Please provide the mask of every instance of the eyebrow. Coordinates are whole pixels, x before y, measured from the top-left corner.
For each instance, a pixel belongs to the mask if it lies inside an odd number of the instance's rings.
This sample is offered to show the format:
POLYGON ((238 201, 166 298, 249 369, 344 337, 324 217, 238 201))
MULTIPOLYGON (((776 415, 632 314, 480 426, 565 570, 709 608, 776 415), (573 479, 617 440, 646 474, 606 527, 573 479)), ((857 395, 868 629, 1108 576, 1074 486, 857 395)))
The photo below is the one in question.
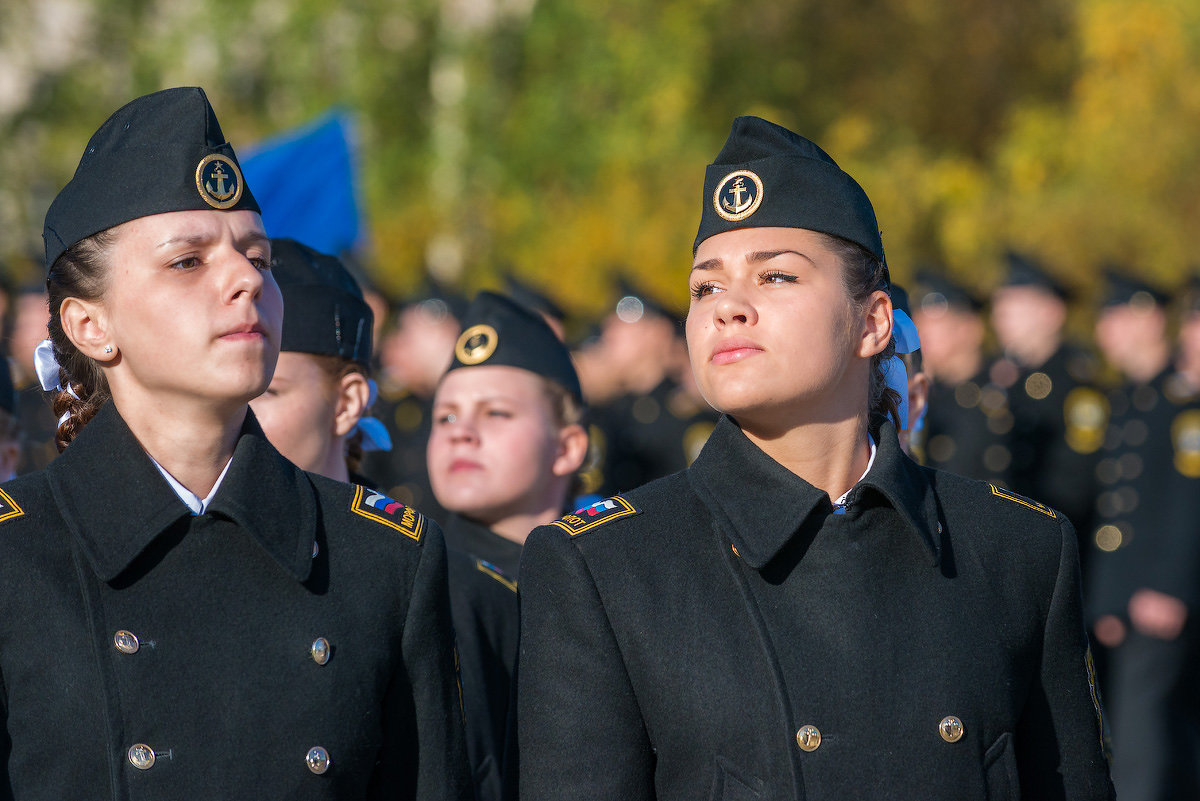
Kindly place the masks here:
POLYGON ((181 235, 172 237, 158 244, 156 249, 162 249, 179 244, 185 244, 193 246, 204 244, 210 240, 211 236, 207 234, 192 234, 190 235, 181 235))
MULTIPOLYGON (((747 262, 755 264, 770 260, 779 256, 787 254, 796 255, 812 263, 812 259, 799 251, 789 249, 766 251, 755 251, 746 255, 747 262)), ((724 268, 724 262, 719 258, 712 258, 694 265, 691 271, 707 271, 720 270, 724 268)))

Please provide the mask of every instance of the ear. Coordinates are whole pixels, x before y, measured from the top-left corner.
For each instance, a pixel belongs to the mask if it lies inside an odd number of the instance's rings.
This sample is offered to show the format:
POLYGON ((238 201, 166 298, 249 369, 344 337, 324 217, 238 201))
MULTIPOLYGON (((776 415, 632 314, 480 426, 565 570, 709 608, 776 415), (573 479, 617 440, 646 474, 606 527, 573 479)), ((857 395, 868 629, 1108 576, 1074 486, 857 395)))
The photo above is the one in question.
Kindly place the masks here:
POLYGON ((117 358, 117 349, 111 339, 105 309, 101 303, 73 297, 65 298, 60 307, 60 319, 65 334, 81 353, 98 362, 108 362, 117 358), (110 348, 109 352, 105 352, 106 347, 110 348))
POLYGON ((584 428, 577 424, 564 426, 558 433, 558 449, 552 465, 552 471, 555 476, 569 476, 580 469, 588 453, 588 435, 584 428))
POLYGON ((911 432, 927 406, 931 384, 929 376, 923 371, 910 376, 909 381, 908 431, 911 432))
POLYGON ((866 314, 863 321, 862 336, 857 354, 861 358, 869 358, 883 351, 891 337, 893 324, 891 299, 887 293, 876 289, 868 299, 866 314))
POLYGON ((335 436, 342 437, 352 431, 362 417, 366 414, 369 397, 369 386, 367 378, 361 373, 354 371, 342 376, 338 381, 334 423, 335 436))

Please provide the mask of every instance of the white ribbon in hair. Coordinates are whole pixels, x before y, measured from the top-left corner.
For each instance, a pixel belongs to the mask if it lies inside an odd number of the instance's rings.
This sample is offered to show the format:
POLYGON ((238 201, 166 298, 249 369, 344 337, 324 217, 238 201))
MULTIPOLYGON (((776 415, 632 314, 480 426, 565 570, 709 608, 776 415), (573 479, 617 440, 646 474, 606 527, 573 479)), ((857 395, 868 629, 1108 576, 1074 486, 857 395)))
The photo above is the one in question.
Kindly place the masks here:
MULTIPOLYGON (((42 389, 47 392, 56 391, 65 391, 74 397, 79 397, 70 386, 64 387, 61 382, 61 369, 55 357, 53 345, 50 339, 43 339, 35 349, 35 367, 42 389)), ((60 425, 69 418, 70 412, 66 412, 57 420, 60 425)))
POLYGON ((920 348, 920 342, 916 326, 905 312, 898 309, 893 309, 893 338, 897 355, 888 360, 883 367, 884 373, 888 387, 897 392, 900 396, 899 413, 899 422, 900 430, 907 430, 908 424, 909 398, 907 369, 899 354, 908 354, 920 348))
MULTIPOLYGON (((389 433, 383 423, 376 418, 364 415, 358 422, 351 435, 356 431, 362 433, 362 451, 390 451, 393 445, 389 433)), ((368 379, 369 393, 367 408, 371 408, 378 397, 378 387, 374 379, 368 379)))

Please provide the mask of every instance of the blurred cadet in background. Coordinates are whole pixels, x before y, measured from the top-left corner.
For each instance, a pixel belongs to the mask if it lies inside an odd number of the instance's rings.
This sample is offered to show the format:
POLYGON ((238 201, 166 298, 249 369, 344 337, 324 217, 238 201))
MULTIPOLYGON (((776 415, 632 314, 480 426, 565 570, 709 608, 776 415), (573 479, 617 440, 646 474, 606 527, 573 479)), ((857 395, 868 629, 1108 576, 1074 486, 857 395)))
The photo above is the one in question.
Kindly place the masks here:
POLYGON ((695 459, 714 427, 718 416, 700 395, 687 364, 687 351, 679 324, 680 317, 625 277, 619 280, 616 305, 603 322, 600 351, 603 355, 601 369, 619 382, 620 393, 606 404, 593 407, 593 418, 600 431, 603 479, 600 493, 607 495, 628 490, 686 468, 695 459))
POLYGON ((337 480, 375 486, 359 474, 363 450, 386 450, 391 444, 381 423, 367 416, 372 392, 369 369, 372 352, 373 312, 365 302, 358 284, 337 258, 317 251, 291 239, 273 239, 271 268, 284 299, 285 309, 280 355, 269 388, 250 404, 265 433, 278 450, 298 467, 337 480))
POLYGON ((513 300, 540 315, 560 340, 565 340, 566 313, 561 306, 548 295, 531 284, 520 279, 510 271, 504 274, 504 293, 513 300))
POLYGON ((8 360, 0 358, 0 482, 8 481, 17 475, 17 467, 22 453, 21 442, 21 427, 17 412, 17 396, 12 380, 8 360))
POLYGON ((395 324, 379 346, 380 370, 379 379, 380 397, 374 413, 386 427, 392 442, 392 450, 364 454, 363 471, 378 483, 379 488, 403 503, 411 503, 436 520, 444 517, 444 510, 439 507, 430 487, 426 464, 426 446, 430 435, 432 400, 438 381, 450 363, 466 302, 459 294, 429 279, 424 286, 404 301, 395 316, 395 324))
MULTIPOLYGON (((901 446, 906 453, 911 453, 913 440, 919 441, 928 407, 928 401, 931 382, 928 374, 923 371, 923 360, 919 338, 914 335, 916 341, 911 343, 912 349, 902 353, 898 334, 897 355, 906 367, 907 399, 904 407, 907 411, 901 428, 898 432, 901 446)), ((894 311, 902 312, 912 323, 912 316, 907 290, 893 281, 889 291, 893 304, 894 311)), ((913 330, 917 331, 914 323, 913 330)))
POLYGON ((1165 295, 1145 283, 1110 269, 1106 299, 1096 323, 1096 340, 1106 361, 1122 375, 1123 383, 1107 395, 1111 414, 1098 467, 1097 526, 1092 535, 1087 602, 1096 640, 1108 649, 1102 668, 1113 743, 1113 778, 1120 799, 1199 798, 1197 721, 1187 699, 1194 691, 1195 672, 1189 651, 1196 632, 1195 614, 1200 595, 1196 558, 1200 513, 1200 406, 1193 397, 1179 394, 1177 382, 1171 381, 1165 295))
POLYGON ((429 474, 437 501, 450 512, 444 521, 450 559, 451 608, 459 640, 469 753, 480 799, 498 799, 517 776, 507 769, 516 754, 511 701, 519 627, 516 587, 523 544, 532 528, 551 522, 572 508, 575 478, 588 450, 582 393, 567 348, 539 314, 503 295, 480 291, 466 313, 450 367, 438 386, 433 406, 434 424, 428 447, 429 474))
POLYGON ((54 441, 58 421, 51 408, 50 399, 37 380, 34 355, 38 344, 48 336, 49 314, 45 284, 22 286, 14 298, 9 350, 13 381, 17 391, 16 414, 22 425, 22 456, 17 468, 18 475, 45 468, 59 453, 54 441))
POLYGON ((1006 477, 1011 458, 1006 441, 1012 422, 1004 391, 992 382, 984 349, 986 330, 981 303, 969 290, 947 277, 944 270, 928 267, 918 271, 913 288, 913 318, 920 335, 924 370, 932 379, 928 400, 929 407, 921 434, 925 463, 932 467, 1007 486, 1006 477))
MULTIPOLYGON (((1095 454, 1103 443, 1105 419, 1103 394, 1094 386, 1098 364, 1092 353, 1065 342, 1063 332, 1067 317, 1068 290, 1033 257, 1010 250, 1006 255, 1008 273, 992 296, 991 318, 1003 357, 992 369, 992 377, 1007 389, 1008 406, 1013 422, 1009 438, 1011 458, 1008 474, 1009 488, 1064 512, 1084 541, 1091 530, 1095 495, 1095 454)), ((1088 548, 1080 547, 1085 559, 1088 548)))

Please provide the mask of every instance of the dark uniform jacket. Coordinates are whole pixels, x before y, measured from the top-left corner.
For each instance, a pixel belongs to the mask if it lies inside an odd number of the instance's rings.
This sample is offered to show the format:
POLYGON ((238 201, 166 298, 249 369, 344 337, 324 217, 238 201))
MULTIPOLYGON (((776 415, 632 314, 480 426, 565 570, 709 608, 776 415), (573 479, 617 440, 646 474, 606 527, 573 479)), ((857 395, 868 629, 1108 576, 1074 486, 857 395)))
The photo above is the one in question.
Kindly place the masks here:
POLYGON ((445 516, 445 536, 447 547, 453 550, 458 550, 495 567, 509 579, 515 581, 518 576, 523 546, 469 519, 454 513, 450 513, 445 516))
POLYGON ((0 670, 4 723, 0 796, 19 799, 364 799, 462 799, 470 797, 453 656, 444 546, 436 524, 370 490, 304 473, 278 455, 249 412, 227 473, 206 513, 194 517, 157 470, 110 403, 48 469, 6 483, 0 493, 0 670))
POLYGON ((1005 391, 991 382, 986 367, 972 378, 957 385, 951 385, 935 380, 931 385, 921 437, 925 462, 932 467, 972 478, 1004 484, 1011 458, 1007 440, 1012 424, 1005 391))
POLYGON ((851 492, 844 513, 834 514, 828 497, 755 448, 731 419, 723 417, 696 463, 686 471, 535 530, 526 545, 521 589, 522 617, 519 706, 522 799, 549 799, 737 799, 1097 799, 1112 798, 1081 618, 1076 540, 1070 524, 1051 509, 979 482, 917 466, 899 451, 894 427, 883 425, 874 467, 851 492))
MULTIPOLYGON (((506 782, 515 783, 515 777, 505 775, 515 768, 515 709, 513 703, 519 631, 519 613, 516 579, 488 561, 448 545, 448 562, 452 617, 458 645, 464 709, 466 714, 467 749, 479 801, 498 801, 509 796, 505 788, 506 782)), ((447 518, 446 534, 448 543, 457 535, 478 534, 481 527, 457 515, 447 518)), ((520 546, 486 529, 481 531, 516 547, 519 559, 520 546)))

